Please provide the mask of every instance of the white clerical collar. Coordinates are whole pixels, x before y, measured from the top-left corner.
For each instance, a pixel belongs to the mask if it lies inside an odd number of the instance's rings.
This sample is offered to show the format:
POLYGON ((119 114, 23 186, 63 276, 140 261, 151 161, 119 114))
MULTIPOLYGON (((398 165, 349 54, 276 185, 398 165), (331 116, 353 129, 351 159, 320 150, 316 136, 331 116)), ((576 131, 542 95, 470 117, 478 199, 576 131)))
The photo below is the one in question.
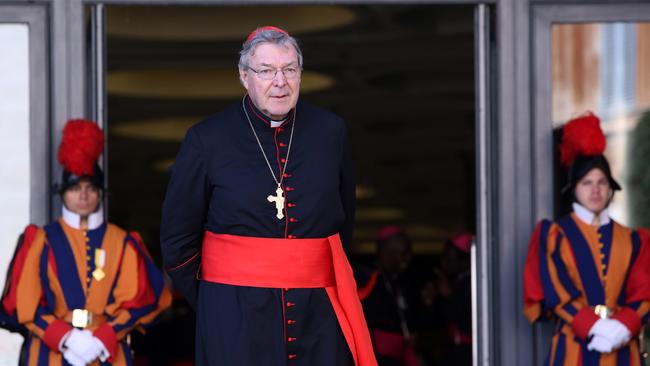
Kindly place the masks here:
MULTIPOLYGON (((80 229, 81 216, 69 210, 62 204, 62 217, 66 224, 75 229, 80 229)), ((103 212, 101 205, 100 204, 99 208, 88 216, 88 230, 93 230, 97 228, 102 225, 104 221, 103 212)))
MULTIPOLYGON (((590 225, 592 224, 595 216, 595 214, 583 206, 576 202, 575 201, 572 205, 574 212, 579 219, 584 222, 590 225)), ((598 218, 601 226, 609 224, 611 219, 610 218, 608 208, 605 208, 600 214, 598 218)))
POLYGON ((282 125, 286 120, 285 118, 285 120, 277 121, 270 120, 270 125, 272 128, 276 128, 282 125))

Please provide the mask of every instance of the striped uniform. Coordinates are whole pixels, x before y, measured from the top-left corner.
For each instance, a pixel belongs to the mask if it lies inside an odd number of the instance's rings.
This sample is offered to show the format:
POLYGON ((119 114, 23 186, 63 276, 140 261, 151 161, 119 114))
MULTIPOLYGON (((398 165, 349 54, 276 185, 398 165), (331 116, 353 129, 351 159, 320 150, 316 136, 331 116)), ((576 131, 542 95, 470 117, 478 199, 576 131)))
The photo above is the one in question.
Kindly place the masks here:
POLYGON ((162 274, 154 265, 136 234, 129 234, 115 225, 104 223, 95 229, 87 231, 73 228, 60 219, 42 228, 31 225, 26 229, 11 266, 11 277, 7 279, 9 286, 3 297, 3 310, 16 318, 29 332, 22 351, 21 364, 31 366, 68 365, 58 350, 63 336, 71 329, 70 314, 73 309, 86 309, 93 313, 93 323, 86 328, 103 342, 112 357, 100 364, 132 365, 131 354, 125 339, 126 334, 136 327, 141 328, 150 323, 159 312, 171 304, 171 296, 164 283, 162 274), (105 276, 98 281, 91 274, 96 270, 95 251, 98 247, 106 251, 103 269, 105 276))
POLYGON ((538 320, 543 313, 555 315, 556 325, 546 365, 642 365, 637 336, 642 326, 648 321, 650 306, 650 251, 647 231, 634 231, 612 221, 608 224, 597 227, 584 223, 574 214, 563 218, 557 223, 544 220, 538 223, 532 237, 524 274, 525 315, 532 321, 538 320), (632 340, 619 349, 607 354, 587 350, 589 331, 598 318, 593 309, 596 305, 604 305, 615 310, 612 318, 620 320, 632 333, 632 340))

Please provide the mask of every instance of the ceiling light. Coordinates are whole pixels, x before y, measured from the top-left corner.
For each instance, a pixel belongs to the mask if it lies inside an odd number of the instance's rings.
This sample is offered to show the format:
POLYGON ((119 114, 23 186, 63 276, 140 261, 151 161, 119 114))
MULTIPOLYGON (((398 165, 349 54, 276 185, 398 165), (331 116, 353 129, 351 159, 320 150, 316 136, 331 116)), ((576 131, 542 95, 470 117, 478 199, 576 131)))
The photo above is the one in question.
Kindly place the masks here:
POLYGON ((281 27, 294 34, 330 29, 353 23, 356 19, 356 14, 348 8, 339 6, 315 5, 280 5, 255 7, 251 6, 156 6, 129 5, 125 6, 108 6, 106 20, 108 37, 154 40, 232 40, 243 41, 251 31, 260 26, 273 25, 281 27))
POLYGON ((400 209, 387 207, 364 207, 360 208, 357 208, 355 216, 357 221, 386 221, 403 219, 405 216, 404 211, 400 209))
POLYGON ((111 135, 128 138, 141 139, 170 142, 180 142, 184 137, 188 129, 194 124, 201 120, 204 117, 174 117, 172 118, 165 118, 137 121, 123 122, 115 124, 110 124, 108 130, 111 135))
MULTIPOLYGON (((109 72, 107 76, 107 90, 109 95, 131 97, 170 99, 198 99, 235 98, 243 96, 245 91, 239 80, 237 69, 234 65, 231 69, 162 69, 117 71, 109 72)), ((326 89, 334 85, 334 79, 324 74, 304 70, 301 77, 301 92, 306 93, 326 89)))

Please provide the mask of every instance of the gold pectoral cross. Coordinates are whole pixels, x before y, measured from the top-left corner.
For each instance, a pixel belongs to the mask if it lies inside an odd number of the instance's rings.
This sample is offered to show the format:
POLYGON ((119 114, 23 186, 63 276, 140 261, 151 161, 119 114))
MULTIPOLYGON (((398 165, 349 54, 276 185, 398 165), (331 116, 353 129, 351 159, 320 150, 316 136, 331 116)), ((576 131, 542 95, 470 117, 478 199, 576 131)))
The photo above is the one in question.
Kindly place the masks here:
POLYGON ((275 192, 276 192, 276 196, 270 195, 266 198, 270 202, 275 202, 275 206, 277 211, 276 217, 281 220, 284 216, 283 212, 284 206, 284 201, 285 199, 283 195, 283 191, 281 187, 279 185, 278 187, 275 192))

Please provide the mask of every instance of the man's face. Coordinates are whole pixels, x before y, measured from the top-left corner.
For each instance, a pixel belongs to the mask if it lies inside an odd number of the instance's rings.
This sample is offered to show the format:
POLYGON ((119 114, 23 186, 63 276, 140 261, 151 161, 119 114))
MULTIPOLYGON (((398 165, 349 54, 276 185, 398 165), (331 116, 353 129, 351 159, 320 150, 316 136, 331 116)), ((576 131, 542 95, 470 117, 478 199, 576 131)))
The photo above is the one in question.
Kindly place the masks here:
POLYGON ((63 200, 67 209, 83 217, 87 217, 97 209, 99 203, 100 195, 99 190, 87 180, 83 179, 77 184, 67 189, 63 195, 63 200))
POLYGON ((405 271, 409 266, 412 256, 411 246, 407 241, 397 236, 387 238, 379 252, 379 260, 381 265, 384 270, 390 273, 397 273, 405 271))
MULTIPOLYGON (((288 79, 279 70, 271 80, 264 80, 252 70, 239 68, 239 72, 242 82, 255 106, 265 114, 274 120, 282 120, 295 105, 298 99, 300 84, 300 73, 294 78, 288 79)), ((298 57, 295 49, 291 46, 264 43, 257 46, 249 58, 249 67, 257 71, 268 69, 278 70, 290 67, 299 69, 298 57)))
POLYGON ((576 201, 593 213, 598 214, 606 208, 609 202, 612 192, 608 178, 601 169, 594 168, 581 179, 577 184, 575 188, 576 201))
POLYGON ((444 273, 449 276, 455 276, 462 273, 466 271, 470 268, 470 258, 469 254, 463 252, 456 247, 450 243, 446 243, 443 252, 441 260, 441 266, 444 273))

